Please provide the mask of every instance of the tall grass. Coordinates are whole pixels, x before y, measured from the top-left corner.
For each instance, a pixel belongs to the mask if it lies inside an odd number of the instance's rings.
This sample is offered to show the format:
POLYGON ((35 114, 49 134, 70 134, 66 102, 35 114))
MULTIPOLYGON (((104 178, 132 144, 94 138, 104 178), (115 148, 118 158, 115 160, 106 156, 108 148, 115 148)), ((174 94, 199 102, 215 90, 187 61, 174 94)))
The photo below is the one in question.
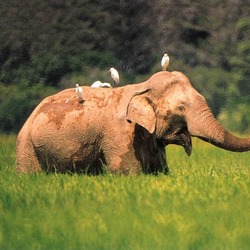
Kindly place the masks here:
POLYGON ((168 161, 171 172, 169 176, 160 175, 156 177, 151 175, 129 176, 117 176, 105 175, 96 177, 83 175, 42 174, 28 175, 17 174, 14 170, 15 154, 15 136, 2 136, 0 146, 0 249, 127 249, 249 249, 250 243, 250 191, 250 153, 233 153, 224 151, 197 140, 194 141, 194 148, 192 157, 187 157, 182 148, 175 146, 168 147, 168 161))

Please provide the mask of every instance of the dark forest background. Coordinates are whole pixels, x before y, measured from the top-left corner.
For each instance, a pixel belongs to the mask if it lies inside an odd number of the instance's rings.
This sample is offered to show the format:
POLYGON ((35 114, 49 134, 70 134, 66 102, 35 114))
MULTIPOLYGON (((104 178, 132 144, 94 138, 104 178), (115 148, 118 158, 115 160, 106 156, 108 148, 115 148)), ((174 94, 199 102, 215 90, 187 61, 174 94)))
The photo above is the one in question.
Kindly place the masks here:
POLYGON ((100 0, 1 0, 0 6, 0 132, 14 132, 18 131, 33 109, 44 97, 68 87, 74 87, 76 83, 83 85, 89 85, 97 80, 111 82, 109 68, 114 67, 118 69, 121 79, 121 85, 138 82, 146 79, 152 74, 160 70, 160 61, 165 51, 170 55, 170 71, 176 70, 185 73, 190 79, 194 87, 205 96, 211 109, 219 121, 229 130, 241 133, 250 133, 250 41, 250 5, 244 0, 228 0, 196 1, 174 0, 165 1, 139 0, 122 0, 116 1, 100 0))

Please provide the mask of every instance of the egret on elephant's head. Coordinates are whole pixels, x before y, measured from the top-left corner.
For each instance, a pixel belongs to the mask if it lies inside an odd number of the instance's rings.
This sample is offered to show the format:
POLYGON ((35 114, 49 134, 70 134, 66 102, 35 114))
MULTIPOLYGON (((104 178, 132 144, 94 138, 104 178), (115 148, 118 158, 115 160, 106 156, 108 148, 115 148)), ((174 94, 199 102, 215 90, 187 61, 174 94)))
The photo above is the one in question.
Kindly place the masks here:
POLYGON ((168 55, 166 52, 162 58, 161 62, 162 70, 165 70, 163 71, 167 70, 167 68, 169 64, 169 60, 170 60, 168 55))

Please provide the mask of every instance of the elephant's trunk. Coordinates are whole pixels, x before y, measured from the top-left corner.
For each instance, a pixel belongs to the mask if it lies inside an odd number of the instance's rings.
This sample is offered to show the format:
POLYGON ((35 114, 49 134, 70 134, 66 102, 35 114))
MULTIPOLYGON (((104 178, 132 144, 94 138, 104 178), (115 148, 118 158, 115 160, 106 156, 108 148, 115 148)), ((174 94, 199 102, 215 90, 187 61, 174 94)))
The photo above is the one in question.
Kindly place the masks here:
POLYGON ((242 152, 250 150, 250 138, 243 139, 235 136, 226 131, 217 121, 208 107, 205 101, 201 99, 198 103, 195 104, 195 108, 190 112, 187 118, 188 129, 191 135, 197 137, 214 145, 229 151, 242 152))

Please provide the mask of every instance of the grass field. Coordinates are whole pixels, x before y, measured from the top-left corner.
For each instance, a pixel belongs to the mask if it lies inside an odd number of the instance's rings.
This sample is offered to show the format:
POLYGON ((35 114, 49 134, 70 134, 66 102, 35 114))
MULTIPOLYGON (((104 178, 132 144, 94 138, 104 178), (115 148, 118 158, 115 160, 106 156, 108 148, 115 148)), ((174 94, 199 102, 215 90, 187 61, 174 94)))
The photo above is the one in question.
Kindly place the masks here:
POLYGON ((250 249, 250 153, 236 153, 228 152, 194 139, 193 155, 188 158, 181 147, 173 146, 168 147, 168 161, 171 173, 168 177, 163 175, 157 176, 146 175, 134 176, 113 176, 107 175, 94 177, 82 175, 41 174, 31 175, 23 175, 15 173, 14 169, 15 155, 15 136, 1 136, 0 140, 0 250, 16 249, 20 250, 39 249, 120 249, 210 249, 250 249))

